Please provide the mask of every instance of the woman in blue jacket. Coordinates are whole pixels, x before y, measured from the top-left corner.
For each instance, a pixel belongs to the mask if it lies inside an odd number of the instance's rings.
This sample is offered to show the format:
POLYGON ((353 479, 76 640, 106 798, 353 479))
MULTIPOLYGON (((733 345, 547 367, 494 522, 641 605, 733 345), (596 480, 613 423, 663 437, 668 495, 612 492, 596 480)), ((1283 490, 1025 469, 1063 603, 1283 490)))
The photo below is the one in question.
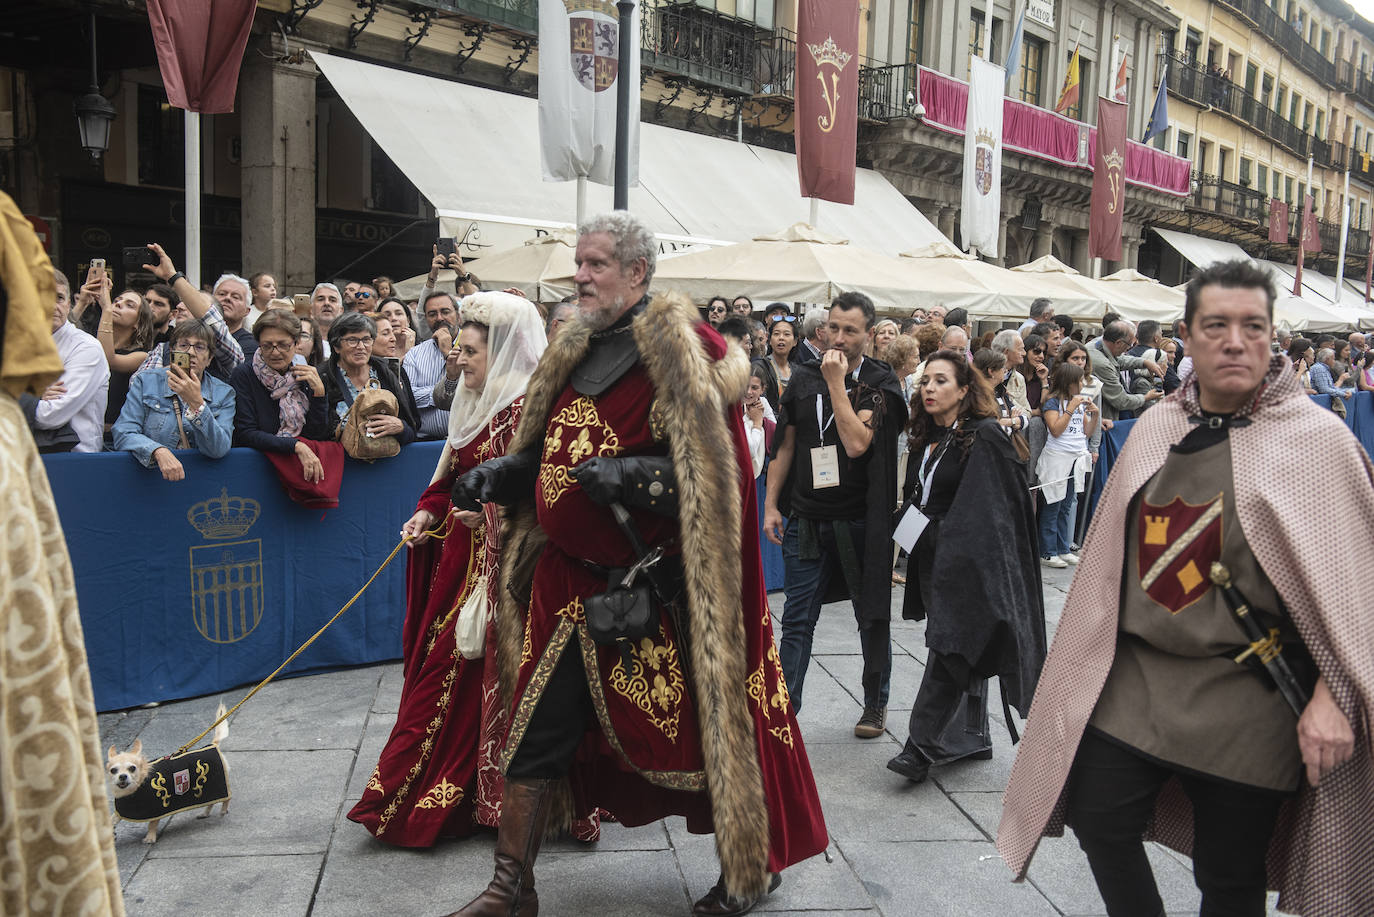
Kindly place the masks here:
POLYGON ((131 379, 127 400, 112 430, 115 450, 131 452, 144 467, 157 467, 167 481, 179 481, 185 477, 184 469, 173 449, 196 449, 209 458, 222 458, 231 446, 236 397, 231 386, 207 373, 214 341, 211 331, 198 319, 177 324, 168 343, 173 362, 165 367, 156 367, 139 372, 131 379), (184 354, 185 368, 178 364, 178 354, 184 354))

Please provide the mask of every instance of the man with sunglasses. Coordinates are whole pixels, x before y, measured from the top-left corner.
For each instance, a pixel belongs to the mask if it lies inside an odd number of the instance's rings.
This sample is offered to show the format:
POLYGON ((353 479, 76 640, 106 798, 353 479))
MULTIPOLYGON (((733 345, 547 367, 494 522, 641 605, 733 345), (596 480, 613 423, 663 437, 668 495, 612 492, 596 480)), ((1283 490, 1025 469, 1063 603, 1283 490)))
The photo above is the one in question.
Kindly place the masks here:
MULTIPOLYGON (((161 283, 170 286, 192 318, 200 319, 210 331, 214 342, 210 354, 208 373, 226 383, 234 368, 244 360, 243 349, 232 333, 216 301, 188 281, 184 273, 178 271, 170 258, 158 243, 148 243, 149 256, 143 268, 156 276, 161 283)), ((159 343, 134 375, 152 368, 166 366, 169 360, 167 343, 159 343)))

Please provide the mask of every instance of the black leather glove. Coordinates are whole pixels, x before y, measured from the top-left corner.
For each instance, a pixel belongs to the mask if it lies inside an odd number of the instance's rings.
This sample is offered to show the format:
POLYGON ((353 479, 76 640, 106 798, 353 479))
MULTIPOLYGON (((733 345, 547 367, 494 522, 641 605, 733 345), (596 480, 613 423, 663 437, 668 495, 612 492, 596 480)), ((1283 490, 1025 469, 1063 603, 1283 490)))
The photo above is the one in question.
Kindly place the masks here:
POLYGON ((597 457, 589 459, 573 468, 570 474, 592 501, 604 505, 618 502, 624 505, 647 509, 666 516, 676 516, 678 509, 678 488, 671 459, 665 456, 643 456, 623 458, 597 457))
POLYGON ((458 510, 479 511, 481 503, 511 504, 533 491, 539 467, 539 450, 529 450, 484 462, 458 478, 451 489, 451 502, 458 510))

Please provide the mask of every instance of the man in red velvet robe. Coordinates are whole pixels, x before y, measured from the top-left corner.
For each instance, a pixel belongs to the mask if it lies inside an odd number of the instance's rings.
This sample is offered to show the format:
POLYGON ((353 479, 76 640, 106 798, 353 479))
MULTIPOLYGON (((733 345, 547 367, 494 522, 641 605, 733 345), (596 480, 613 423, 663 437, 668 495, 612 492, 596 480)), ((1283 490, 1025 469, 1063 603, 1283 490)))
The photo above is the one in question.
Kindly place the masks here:
POLYGON ((583 803, 605 808, 627 826, 649 823, 670 814, 685 815, 690 831, 715 832, 722 879, 693 907, 696 915, 746 914, 777 884, 780 869, 825 850, 827 839, 816 789, 783 679, 762 581, 753 475, 738 405, 749 376, 746 357, 703 323, 689 301, 675 297, 647 300, 658 246, 651 232, 627 212, 597 216, 581 228, 577 251, 578 315, 551 344, 529 385, 522 421, 506 457, 480 465, 455 484, 454 505, 496 502, 507 506, 502 601, 497 617, 503 693, 511 705, 511 730, 502 759, 506 779, 493 882, 460 915, 533 914, 538 905, 531 868, 540 843, 564 777, 583 803), (609 507, 623 504, 642 542, 676 556, 682 575, 678 618, 659 608, 659 631, 626 649, 595 643, 587 627, 584 600, 608 590, 608 570, 633 565, 636 552, 609 507))

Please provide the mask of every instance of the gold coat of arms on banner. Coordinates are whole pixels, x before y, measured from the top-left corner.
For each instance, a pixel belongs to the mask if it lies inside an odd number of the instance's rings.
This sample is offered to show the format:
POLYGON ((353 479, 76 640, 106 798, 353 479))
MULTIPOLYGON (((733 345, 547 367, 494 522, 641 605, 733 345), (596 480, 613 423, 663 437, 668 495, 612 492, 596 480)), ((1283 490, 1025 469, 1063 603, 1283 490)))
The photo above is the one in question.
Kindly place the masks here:
POLYGON ((187 520, 211 543, 190 547, 189 556, 193 619, 197 630, 207 640, 216 643, 232 643, 241 640, 255 629, 263 616, 263 593, 262 543, 260 539, 243 539, 260 515, 260 504, 253 499, 230 496, 223 487, 220 495, 192 505, 187 512, 187 520))

